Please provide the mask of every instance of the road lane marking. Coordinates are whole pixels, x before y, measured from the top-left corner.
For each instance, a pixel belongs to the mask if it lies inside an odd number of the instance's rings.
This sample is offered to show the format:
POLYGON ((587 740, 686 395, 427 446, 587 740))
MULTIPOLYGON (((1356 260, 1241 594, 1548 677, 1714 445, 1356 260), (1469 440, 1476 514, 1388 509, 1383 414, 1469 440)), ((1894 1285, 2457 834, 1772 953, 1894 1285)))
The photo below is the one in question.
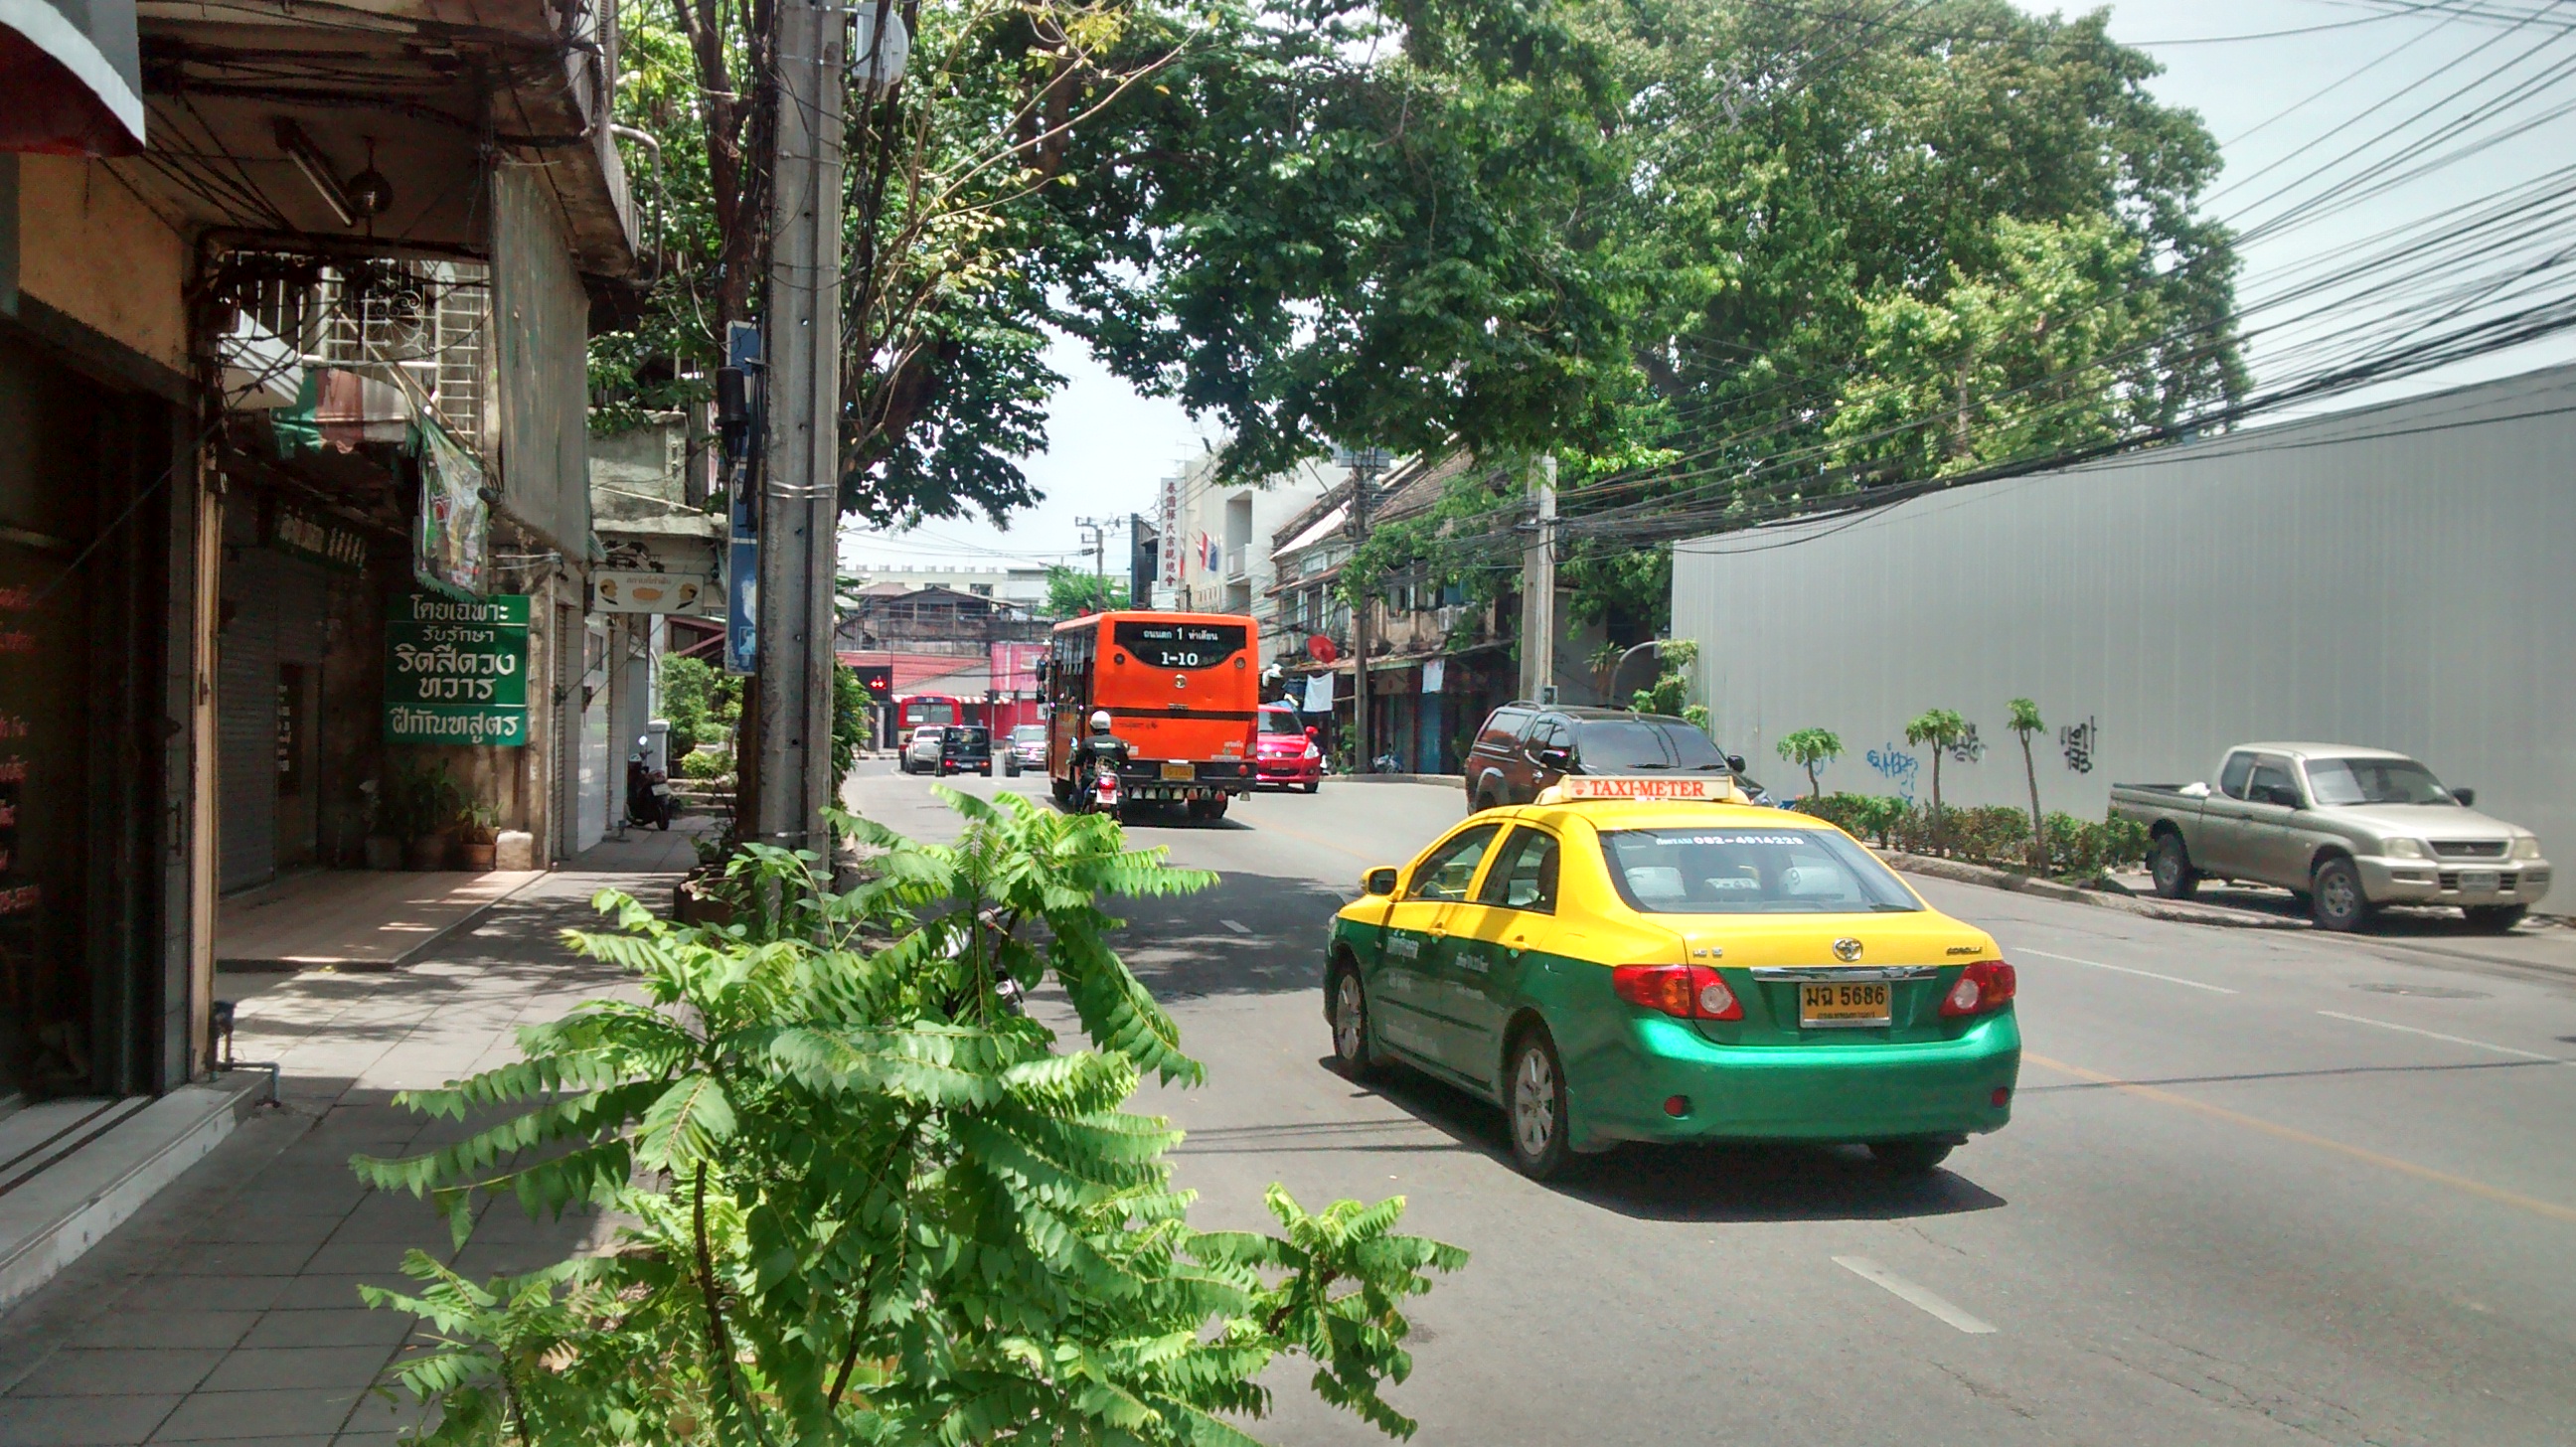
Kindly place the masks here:
POLYGON ((2318 1014, 2326 1017, 2424 1037, 2455 1044, 2521 1058, 2552 1063, 2567 1063, 2561 1057, 2504 1046, 2385 1021, 2327 1010, 2318 1010, 2318 1014))
POLYGON ((2015 947, 2013 952, 2158 980, 2216 993, 2233 995, 2240 992, 2229 988, 2141 969, 2066 956, 2028 947, 2015 947))
POLYGON ((1249 927, 1233 919, 1220 919, 1219 923, 1227 929, 1239 935, 1248 935, 1252 933, 1249 927))
POLYGON ((1890 1272, 1870 1258, 1858 1256, 1834 1256, 1832 1261, 1964 1333, 1989 1334, 1996 1332, 1997 1328, 1932 1292, 1890 1272))
POLYGON ((2420 1165, 2155 1087, 2125 1080, 2025 1051, 2022 1060, 2060 1073, 2173 1106, 2285 1140, 2334 1153, 2399 1174, 2448 1187, 2558 1221, 2576 1223, 2576 1208, 2420 1165))

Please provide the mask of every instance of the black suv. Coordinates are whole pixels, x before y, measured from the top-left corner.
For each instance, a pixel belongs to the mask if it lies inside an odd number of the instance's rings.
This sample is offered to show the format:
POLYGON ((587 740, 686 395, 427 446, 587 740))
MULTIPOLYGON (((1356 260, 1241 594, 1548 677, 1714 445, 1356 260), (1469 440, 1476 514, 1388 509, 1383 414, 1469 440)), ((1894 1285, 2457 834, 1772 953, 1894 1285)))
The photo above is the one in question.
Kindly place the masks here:
POLYGON ((942 736, 940 757, 937 771, 940 775, 973 771, 989 777, 993 771, 989 730, 985 726, 960 725, 949 727, 942 736))
POLYGON ((1518 700, 1497 709, 1488 717, 1462 766, 1471 811, 1527 803, 1565 774, 1622 775, 1646 773, 1731 774, 1746 794, 1760 801, 1760 786, 1743 776, 1743 759, 1722 753, 1706 733, 1682 718, 1595 707, 1543 705, 1518 700))

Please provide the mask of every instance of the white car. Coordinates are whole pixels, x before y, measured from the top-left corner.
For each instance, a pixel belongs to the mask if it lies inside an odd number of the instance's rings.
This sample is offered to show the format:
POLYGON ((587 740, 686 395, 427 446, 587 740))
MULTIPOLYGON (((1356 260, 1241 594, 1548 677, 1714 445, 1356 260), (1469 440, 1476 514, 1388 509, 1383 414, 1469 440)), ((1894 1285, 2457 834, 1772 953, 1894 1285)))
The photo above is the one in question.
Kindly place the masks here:
POLYGON ((937 725, 922 725, 915 729, 904 752, 899 759, 899 767, 907 774, 925 770, 937 773, 945 727, 937 725))

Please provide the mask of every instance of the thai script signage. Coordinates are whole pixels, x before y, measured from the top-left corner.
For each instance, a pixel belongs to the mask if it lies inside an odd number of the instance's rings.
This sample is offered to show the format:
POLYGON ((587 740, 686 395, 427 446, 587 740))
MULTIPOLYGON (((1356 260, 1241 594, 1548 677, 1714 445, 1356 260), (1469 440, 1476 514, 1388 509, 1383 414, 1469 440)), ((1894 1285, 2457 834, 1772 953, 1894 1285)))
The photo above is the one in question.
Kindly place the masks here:
POLYGON ((367 550, 366 537, 354 527, 282 502, 272 502, 267 515, 268 542, 278 550, 347 572, 363 569, 367 550))
POLYGON ((415 591, 396 600, 387 624, 384 735, 388 743, 523 746, 527 741, 527 682, 530 599, 525 595, 500 595, 468 601, 415 591))

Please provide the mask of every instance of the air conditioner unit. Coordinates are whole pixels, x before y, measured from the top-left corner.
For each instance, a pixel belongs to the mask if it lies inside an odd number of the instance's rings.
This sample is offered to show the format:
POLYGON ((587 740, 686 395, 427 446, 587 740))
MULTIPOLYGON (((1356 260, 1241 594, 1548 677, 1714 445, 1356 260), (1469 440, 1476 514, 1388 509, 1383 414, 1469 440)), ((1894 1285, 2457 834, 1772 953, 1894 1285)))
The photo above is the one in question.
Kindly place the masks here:
POLYGON ((1444 633, 1453 630, 1457 625, 1463 609, 1458 605, 1445 605, 1435 610, 1435 625, 1444 633))

